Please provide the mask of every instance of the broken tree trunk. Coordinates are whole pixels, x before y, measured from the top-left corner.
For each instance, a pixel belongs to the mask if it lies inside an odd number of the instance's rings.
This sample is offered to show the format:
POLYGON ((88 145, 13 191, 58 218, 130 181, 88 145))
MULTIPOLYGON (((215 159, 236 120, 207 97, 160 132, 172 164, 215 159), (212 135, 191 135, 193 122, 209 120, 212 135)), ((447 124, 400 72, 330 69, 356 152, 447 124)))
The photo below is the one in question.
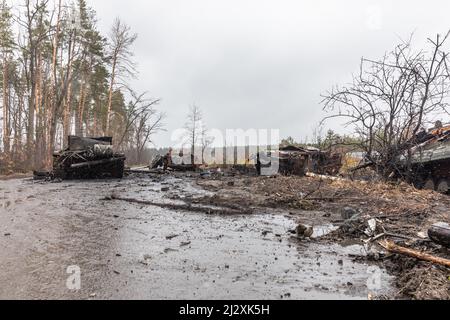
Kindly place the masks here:
POLYGON ((450 260, 443 258, 438 257, 425 253, 415 250, 403 247, 397 245, 391 241, 384 241, 378 243, 389 252, 396 253, 412 257, 421 260, 430 262, 448 267, 450 267, 450 260))

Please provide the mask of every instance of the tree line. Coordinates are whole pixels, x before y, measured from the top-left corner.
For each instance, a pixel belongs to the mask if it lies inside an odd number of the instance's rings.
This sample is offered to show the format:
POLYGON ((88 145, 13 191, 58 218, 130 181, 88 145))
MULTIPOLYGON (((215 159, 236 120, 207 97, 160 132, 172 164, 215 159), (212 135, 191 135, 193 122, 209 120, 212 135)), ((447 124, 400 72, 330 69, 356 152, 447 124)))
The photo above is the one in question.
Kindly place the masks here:
POLYGON ((54 151, 67 147, 67 136, 74 134, 82 136, 112 136, 117 150, 133 154, 134 161, 138 162, 153 134, 163 128, 163 114, 157 110, 159 100, 148 97, 146 93, 135 92, 128 83, 138 77, 137 66, 133 58, 133 46, 138 36, 128 26, 117 17, 108 34, 104 35, 98 30, 96 13, 85 0, 30 0, 14 1, 14 7, 5 0, 0 0, 0 73, 1 115, 0 170, 23 170, 47 168, 51 166, 54 151))

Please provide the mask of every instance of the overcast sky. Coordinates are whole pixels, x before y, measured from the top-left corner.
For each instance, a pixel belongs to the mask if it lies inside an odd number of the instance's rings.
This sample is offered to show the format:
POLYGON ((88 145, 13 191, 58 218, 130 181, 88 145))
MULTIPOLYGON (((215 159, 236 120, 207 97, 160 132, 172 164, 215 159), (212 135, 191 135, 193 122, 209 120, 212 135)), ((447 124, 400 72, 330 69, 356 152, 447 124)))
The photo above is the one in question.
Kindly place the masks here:
MULTIPOLYGON (((282 136, 292 136, 298 140, 311 135, 312 129, 323 117, 320 94, 330 89, 332 85, 349 81, 352 73, 357 72, 360 57, 377 58, 398 43, 400 38, 406 38, 414 31, 417 44, 423 42, 427 37, 446 32, 450 27, 450 1, 395 1, 327 0, 303 1, 271 0, 90 0, 90 4, 97 11, 101 30, 106 33, 117 15, 124 20, 139 36, 135 48, 135 58, 139 66, 139 80, 134 81, 134 87, 140 91, 149 91, 153 97, 162 98, 160 109, 167 114, 166 124, 167 132, 159 134, 155 139, 157 146, 171 145, 171 133, 184 125, 189 106, 195 103, 203 109, 206 126, 212 128, 222 129, 249 128, 280 129, 282 136)), ((329 124, 334 129, 340 130, 336 124, 329 124)))

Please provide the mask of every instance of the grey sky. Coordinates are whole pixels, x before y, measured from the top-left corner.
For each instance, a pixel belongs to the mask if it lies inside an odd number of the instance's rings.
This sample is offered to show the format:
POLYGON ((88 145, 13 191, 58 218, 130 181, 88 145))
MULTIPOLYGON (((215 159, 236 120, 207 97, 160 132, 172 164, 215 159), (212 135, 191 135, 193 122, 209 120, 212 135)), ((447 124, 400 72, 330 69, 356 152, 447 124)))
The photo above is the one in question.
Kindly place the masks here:
MULTIPOLYGON (((160 109, 166 113, 167 132, 159 134, 154 141, 159 146, 170 145, 171 132, 183 126, 189 105, 196 103, 203 109, 206 126, 219 129, 280 128, 282 137, 292 136, 298 140, 311 135, 312 129, 323 116, 320 104, 320 95, 334 84, 348 81, 352 73, 357 71, 361 56, 377 58, 411 33, 415 31, 415 41, 420 45, 427 37, 446 32, 450 27, 448 15, 450 8, 450 1, 400 1, 322 0, 310 1, 226 0, 90 0, 91 6, 97 11, 101 30, 107 32, 115 17, 119 16, 139 34, 135 48, 136 60, 139 65, 140 75, 134 86, 141 91, 148 91, 155 97, 163 98, 160 109)), ((330 124, 339 130, 339 126, 330 124)))

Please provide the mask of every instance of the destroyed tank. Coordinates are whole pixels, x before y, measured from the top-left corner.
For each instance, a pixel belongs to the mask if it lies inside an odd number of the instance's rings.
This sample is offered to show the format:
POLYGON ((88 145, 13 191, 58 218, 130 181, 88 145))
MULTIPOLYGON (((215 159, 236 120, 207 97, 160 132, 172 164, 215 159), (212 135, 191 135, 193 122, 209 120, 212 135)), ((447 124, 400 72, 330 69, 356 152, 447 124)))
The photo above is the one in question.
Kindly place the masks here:
POLYGON ((443 193, 450 193, 450 126, 432 131, 427 137, 428 139, 412 150, 412 159, 411 159, 413 174, 413 182, 417 187, 425 189, 434 190, 443 193))
POLYGON ((124 166, 126 157, 122 154, 113 151, 112 137, 88 138, 84 138, 76 136, 68 136, 68 149, 54 154, 53 169, 53 177, 63 179, 85 179, 108 178, 122 178, 124 174, 124 166))

